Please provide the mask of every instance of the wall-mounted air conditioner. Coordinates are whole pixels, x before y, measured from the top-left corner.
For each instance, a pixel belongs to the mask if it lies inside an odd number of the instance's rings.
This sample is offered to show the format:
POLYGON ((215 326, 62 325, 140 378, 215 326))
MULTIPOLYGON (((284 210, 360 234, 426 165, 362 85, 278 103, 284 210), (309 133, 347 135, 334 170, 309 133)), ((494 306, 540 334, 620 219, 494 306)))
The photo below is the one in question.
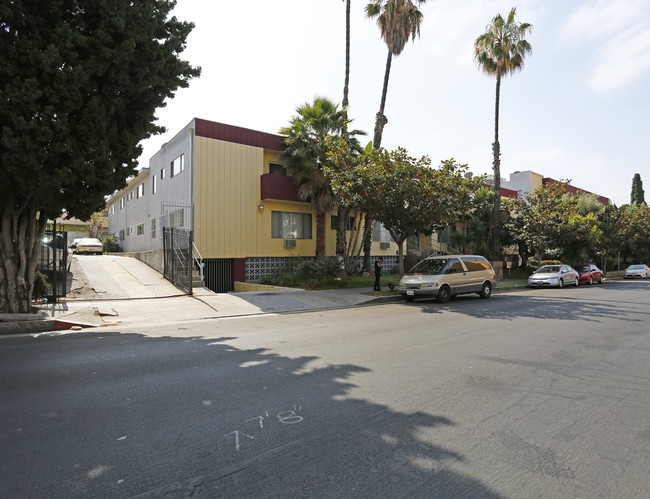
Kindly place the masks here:
POLYGON ((285 239, 284 242, 284 248, 295 248, 296 246, 296 240, 292 239, 285 239))
POLYGON ((388 242, 380 242, 380 249, 385 250, 390 248, 390 243, 388 242))

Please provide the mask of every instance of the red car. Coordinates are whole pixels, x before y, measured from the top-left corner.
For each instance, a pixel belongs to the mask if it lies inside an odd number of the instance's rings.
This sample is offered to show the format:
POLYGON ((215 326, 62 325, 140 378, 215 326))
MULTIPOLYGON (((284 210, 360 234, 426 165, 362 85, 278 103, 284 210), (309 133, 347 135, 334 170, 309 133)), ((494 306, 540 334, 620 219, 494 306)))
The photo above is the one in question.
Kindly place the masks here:
POLYGON ((578 265, 573 268, 578 272, 580 284, 602 283, 602 272, 597 266, 592 264, 586 265, 578 265))

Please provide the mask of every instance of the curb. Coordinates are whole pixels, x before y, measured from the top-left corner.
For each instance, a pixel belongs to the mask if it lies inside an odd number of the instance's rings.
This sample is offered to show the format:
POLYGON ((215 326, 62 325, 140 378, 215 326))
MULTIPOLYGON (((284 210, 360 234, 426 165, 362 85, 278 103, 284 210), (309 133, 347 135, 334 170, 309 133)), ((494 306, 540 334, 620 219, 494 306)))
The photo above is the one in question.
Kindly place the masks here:
POLYGON ((5 335, 19 334, 36 333, 67 330, 75 328, 87 328, 96 327, 95 325, 84 323, 72 322, 56 319, 39 319, 35 320, 27 320, 7 322, 0 322, 0 336, 5 335))

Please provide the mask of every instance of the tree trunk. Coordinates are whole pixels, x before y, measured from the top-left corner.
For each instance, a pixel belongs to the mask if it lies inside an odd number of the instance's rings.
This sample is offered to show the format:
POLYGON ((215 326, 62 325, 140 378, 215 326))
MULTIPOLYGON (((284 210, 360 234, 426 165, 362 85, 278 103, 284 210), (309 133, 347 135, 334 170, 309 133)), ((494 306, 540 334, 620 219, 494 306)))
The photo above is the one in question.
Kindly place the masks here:
POLYGON ((34 279, 41 243, 46 225, 46 217, 43 212, 39 213, 36 205, 30 201, 20 204, 11 196, 1 202, 0 211, 0 313, 30 313, 34 279))
POLYGON ((364 258, 363 269, 367 272, 371 272, 371 257, 372 235, 372 231, 373 219, 366 214, 363 238, 363 248, 364 258))
POLYGON ((346 41, 345 64, 345 80, 344 85, 342 106, 344 110, 345 119, 347 120, 347 110, 345 109, 349 103, 348 97, 349 87, 350 61, 350 18, 351 0, 346 0, 346 41))
POLYGON ((399 241, 398 246, 398 250, 399 268, 400 278, 404 275, 405 271, 404 264, 404 243, 405 239, 403 239, 399 241))
POLYGON ((392 53, 389 49, 386 65, 381 99, 379 112, 376 115, 376 122, 374 131, 373 148, 377 150, 380 149, 384 126, 388 121, 384 113, 389 78, 392 59, 392 53))
POLYGON ((501 252, 500 241, 503 218, 500 205, 501 198, 500 155, 500 147, 498 134, 499 124, 499 110, 501 75, 497 72, 496 94, 495 107, 495 139, 492 145, 493 151, 493 160, 494 182, 493 188, 494 192, 493 223, 493 227, 491 237, 490 253, 493 260, 500 260, 501 252))
POLYGON ((346 207, 339 206, 337 213, 337 221, 336 244, 336 255, 343 256, 345 253, 346 242, 347 224, 349 216, 349 211, 346 207))
POLYGON ((317 232, 316 237, 316 259, 322 258, 325 254, 325 221, 326 215, 323 213, 318 213, 316 217, 317 232))

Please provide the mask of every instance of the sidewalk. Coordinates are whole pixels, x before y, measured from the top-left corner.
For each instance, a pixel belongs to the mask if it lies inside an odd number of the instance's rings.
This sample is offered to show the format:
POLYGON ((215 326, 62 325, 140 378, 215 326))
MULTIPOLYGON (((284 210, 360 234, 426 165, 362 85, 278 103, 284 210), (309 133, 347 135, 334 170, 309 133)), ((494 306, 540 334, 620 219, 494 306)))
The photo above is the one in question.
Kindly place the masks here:
POLYGON ((0 322, 0 334, 27 333, 91 327, 149 325, 271 313, 286 313, 336 309, 401 300, 400 296, 375 297, 371 293, 371 288, 312 291, 297 289, 278 289, 255 292, 217 294, 203 287, 194 289, 194 296, 186 295, 154 270, 134 258, 102 255, 104 256, 76 256, 73 261, 73 278, 71 288, 67 298, 56 304, 43 304, 40 308, 44 319, 0 322))

